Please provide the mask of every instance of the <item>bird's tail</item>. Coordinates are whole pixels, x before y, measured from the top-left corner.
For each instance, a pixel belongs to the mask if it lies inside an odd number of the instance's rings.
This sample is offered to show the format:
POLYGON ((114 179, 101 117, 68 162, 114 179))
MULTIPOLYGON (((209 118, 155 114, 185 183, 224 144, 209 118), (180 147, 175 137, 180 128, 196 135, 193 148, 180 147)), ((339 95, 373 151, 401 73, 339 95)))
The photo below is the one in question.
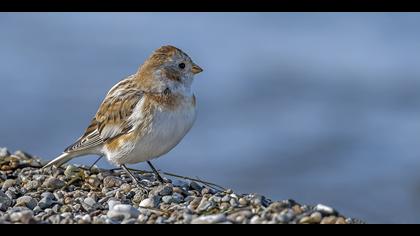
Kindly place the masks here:
POLYGON ((42 168, 44 169, 53 166, 60 167, 62 165, 66 163, 72 159, 78 156, 78 155, 74 153, 69 153, 65 152, 53 160, 51 161, 42 168))

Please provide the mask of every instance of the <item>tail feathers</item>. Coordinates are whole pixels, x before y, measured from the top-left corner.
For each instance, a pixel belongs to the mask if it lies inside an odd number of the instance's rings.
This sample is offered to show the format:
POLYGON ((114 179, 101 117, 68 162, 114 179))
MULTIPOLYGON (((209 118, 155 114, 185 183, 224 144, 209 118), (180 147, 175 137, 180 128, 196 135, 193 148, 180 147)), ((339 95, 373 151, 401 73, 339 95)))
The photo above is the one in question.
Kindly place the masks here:
POLYGON ((65 152, 53 160, 51 161, 42 168, 44 169, 53 166, 59 167, 66 163, 75 157, 77 156, 73 153, 69 153, 65 152))

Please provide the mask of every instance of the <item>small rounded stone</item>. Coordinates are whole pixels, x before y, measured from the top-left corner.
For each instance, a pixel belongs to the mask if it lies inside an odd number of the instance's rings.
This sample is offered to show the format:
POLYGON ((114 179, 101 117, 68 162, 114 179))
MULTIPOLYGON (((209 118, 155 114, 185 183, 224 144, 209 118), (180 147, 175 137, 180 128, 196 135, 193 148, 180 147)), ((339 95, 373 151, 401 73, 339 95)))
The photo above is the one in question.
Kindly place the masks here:
POLYGON ((12 179, 8 179, 4 181, 1 189, 3 191, 7 191, 8 189, 16 184, 16 180, 12 179))
POLYGON ((22 196, 16 200, 16 206, 24 206, 32 210, 37 206, 38 202, 33 197, 29 196, 22 196))
POLYGON ((119 178, 114 176, 108 176, 104 178, 103 183, 104 187, 109 188, 117 187, 121 186, 122 182, 123 181, 119 178))
POLYGON ((54 177, 49 177, 43 184, 43 186, 50 190, 59 189, 65 186, 65 182, 54 177))

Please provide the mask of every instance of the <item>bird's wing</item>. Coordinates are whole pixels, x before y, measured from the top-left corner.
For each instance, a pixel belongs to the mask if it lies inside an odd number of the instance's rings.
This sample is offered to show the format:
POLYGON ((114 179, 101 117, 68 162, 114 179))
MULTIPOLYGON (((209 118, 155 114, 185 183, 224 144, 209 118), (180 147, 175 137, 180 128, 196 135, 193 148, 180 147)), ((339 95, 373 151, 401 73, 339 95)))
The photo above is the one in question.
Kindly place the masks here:
POLYGON ((65 149, 65 152, 73 152, 85 150, 97 147, 103 144, 108 140, 130 132, 133 124, 129 121, 129 117, 133 114, 134 109, 144 95, 143 92, 136 88, 130 79, 127 79, 122 81, 112 88, 108 93, 88 128, 86 130, 83 136, 78 139, 74 144, 65 149))

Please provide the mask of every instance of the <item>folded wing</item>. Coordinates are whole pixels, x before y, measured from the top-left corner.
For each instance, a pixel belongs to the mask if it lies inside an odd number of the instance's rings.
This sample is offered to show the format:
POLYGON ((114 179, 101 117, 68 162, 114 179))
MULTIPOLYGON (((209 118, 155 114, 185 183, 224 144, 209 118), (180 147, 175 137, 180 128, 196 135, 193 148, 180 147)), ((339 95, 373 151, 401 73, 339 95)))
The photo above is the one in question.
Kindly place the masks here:
POLYGON ((102 145, 108 140, 126 134, 131 131, 133 127, 128 118, 132 115, 135 108, 143 96, 143 92, 133 86, 130 80, 128 79, 122 81, 112 88, 101 105, 96 115, 92 120, 90 125, 86 130, 83 136, 78 139, 74 144, 65 149, 65 152, 75 152, 97 148, 97 147, 102 145))

